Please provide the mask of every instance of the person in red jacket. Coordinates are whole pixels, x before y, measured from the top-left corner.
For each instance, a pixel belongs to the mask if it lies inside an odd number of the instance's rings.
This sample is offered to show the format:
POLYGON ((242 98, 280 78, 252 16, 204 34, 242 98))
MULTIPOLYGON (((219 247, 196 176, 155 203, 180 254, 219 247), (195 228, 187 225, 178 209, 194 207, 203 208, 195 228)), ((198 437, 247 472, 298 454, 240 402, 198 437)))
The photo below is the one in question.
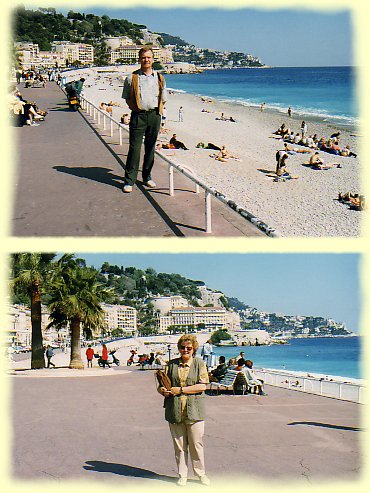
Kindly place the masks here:
POLYGON ((89 367, 89 365, 92 369, 92 363, 94 356, 94 351, 91 346, 92 345, 88 345, 88 347, 86 351, 87 363, 87 367, 89 367))
POLYGON ((108 362, 108 350, 105 344, 103 344, 102 353, 102 358, 103 368, 105 368, 106 364, 110 369, 110 366, 108 362))

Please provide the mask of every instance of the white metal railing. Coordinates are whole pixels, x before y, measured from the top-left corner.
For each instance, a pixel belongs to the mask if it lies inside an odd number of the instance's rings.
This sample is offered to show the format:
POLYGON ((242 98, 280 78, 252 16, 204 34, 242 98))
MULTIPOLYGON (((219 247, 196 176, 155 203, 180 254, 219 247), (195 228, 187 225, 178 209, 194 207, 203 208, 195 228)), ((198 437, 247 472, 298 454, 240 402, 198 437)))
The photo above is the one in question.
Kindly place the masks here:
MULTIPOLYGON (((195 193, 199 193, 200 188, 204 189, 205 199, 205 229, 206 233, 212 233, 212 205, 211 198, 214 197, 237 213, 246 220, 253 224, 268 236, 273 237, 279 237, 281 236, 275 229, 270 227, 265 223, 227 197, 222 193, 213 188, 208 186, 202 182, 195 176, 193 171, 189 167, 175 163, 166 156, 158 151, 154 153, 168 164, 169 193, 171 197, 175 195, 174 175, 173 170, 175 169, 192 181, 195 185, 195 193)), ((114 127, 118 128, 119 136, 119 145, 122 145, 122 128, 127 132, 130 131, 111 116, 99 108, 93 103, 87 100, 84 96, 80 96, 81 108, 100 125, 101 115, 103 116, 103 130, 106 130, 106 120, 110 121, 110 137, 114 136, 114 127)))
POLYGON ((311 376, 303 376, 297 375, 287 372, 281 372, 269 369, 260 369, 254 368, 254 372, 258 378, 261 378, 265 384, 318 395, 360 403, 364 403, 365 399, 365 386, 361 384, 346 382, 341 382, 333 380, 329 380, 311 376))

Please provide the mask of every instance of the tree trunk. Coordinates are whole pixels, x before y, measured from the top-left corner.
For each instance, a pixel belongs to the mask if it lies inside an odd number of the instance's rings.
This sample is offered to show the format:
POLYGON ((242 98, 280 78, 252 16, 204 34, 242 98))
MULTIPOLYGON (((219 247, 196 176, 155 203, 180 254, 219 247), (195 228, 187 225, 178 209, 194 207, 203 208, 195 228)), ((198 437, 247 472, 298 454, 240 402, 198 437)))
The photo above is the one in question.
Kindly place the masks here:
POLYGON ((38 369, 45 368, 45 363, 43 341, 41 326, 41 303, 40 288, 38 283, 34 283, 31 289, 31 324, 32 328, 31 355, 31 369, 38 369))
POLYGON ((84 364, 81 357, 81 344, 80 340, 81 328, 81 323, 79 318, 75 318, 70 321, 71 327, 71 357, 70 361, 69 368, 76 369, 84 369, 84 364))

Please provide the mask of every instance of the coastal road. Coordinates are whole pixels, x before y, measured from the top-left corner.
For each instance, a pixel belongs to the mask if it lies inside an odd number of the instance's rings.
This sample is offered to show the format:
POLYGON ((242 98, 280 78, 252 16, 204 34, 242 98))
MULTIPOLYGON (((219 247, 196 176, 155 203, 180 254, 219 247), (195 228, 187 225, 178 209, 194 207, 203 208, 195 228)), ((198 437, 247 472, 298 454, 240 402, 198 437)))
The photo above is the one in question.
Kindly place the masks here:
POLYGON ((118 135, 110 137, 110 125, 103 131, 86 113, 69 111, 65 95, 55 83, 51 82, 44 88, 20 89, 24 98, 36 102, 41 109, 49 111, 46 120, 36 127, 14 127, 16 146, 14 197, 10 230, 14 236, 108 236, 112 237, 127 236, 155 236, 159 237, 184 236, 266 236, 261 231, 217 200, 213 200, 212 234, 205 233, 204 193, 196 194, 192 183, 182 175, 177 173, 175 182, 176 192, 174 198, 169 195, 167 166, 157 156, 153 176, 158 186, 156 190, 148 190, 139 182, 130 195, 122 192, 124 169, 128 146, 128 134, 124 131, 122 147, 118 143, 118 135))
MULTIPOLYGON (((162 399, 155 389, 153 371, 126 370, 101 376, 71 377, 58 376, 58 370, 44 370, 51 378, 40 378, 19 374, 10 377, 11 403, 10 414, 13 426, 12 465, 12 478, 26 480, 49 480, 70 485, 66 480, 91 480, 108 486, 108 480, 117 485, 131 484, 163 487, 174 484, 176 472, 173 448, 162 405, 162 399)), ((207 412, 205 442, 207 472, 214 483, 239 480, 250 487, 254 480, 266 484, 273 481, 284 481, 284 486, 317 485, 340 481, 357 481, 360 477, 361 453, 360 442, 362 405, 285 389, 266 386, 267 396, 238 396, 226 395, 206 397, 207 412)))

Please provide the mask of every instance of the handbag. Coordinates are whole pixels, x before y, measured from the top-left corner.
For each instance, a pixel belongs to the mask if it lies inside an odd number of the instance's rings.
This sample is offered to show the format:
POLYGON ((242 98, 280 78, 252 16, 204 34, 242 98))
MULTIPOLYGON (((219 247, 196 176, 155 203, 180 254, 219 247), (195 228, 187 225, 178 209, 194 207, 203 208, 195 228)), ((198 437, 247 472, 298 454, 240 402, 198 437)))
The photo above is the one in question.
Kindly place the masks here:
POLYGON ((171 380, 170 379, 166 373, 159 369, 160 370, 156 370, 155 374, 160 387, 163 387, 167 389, 168 390, 170 390, 172 386, 171 380))

